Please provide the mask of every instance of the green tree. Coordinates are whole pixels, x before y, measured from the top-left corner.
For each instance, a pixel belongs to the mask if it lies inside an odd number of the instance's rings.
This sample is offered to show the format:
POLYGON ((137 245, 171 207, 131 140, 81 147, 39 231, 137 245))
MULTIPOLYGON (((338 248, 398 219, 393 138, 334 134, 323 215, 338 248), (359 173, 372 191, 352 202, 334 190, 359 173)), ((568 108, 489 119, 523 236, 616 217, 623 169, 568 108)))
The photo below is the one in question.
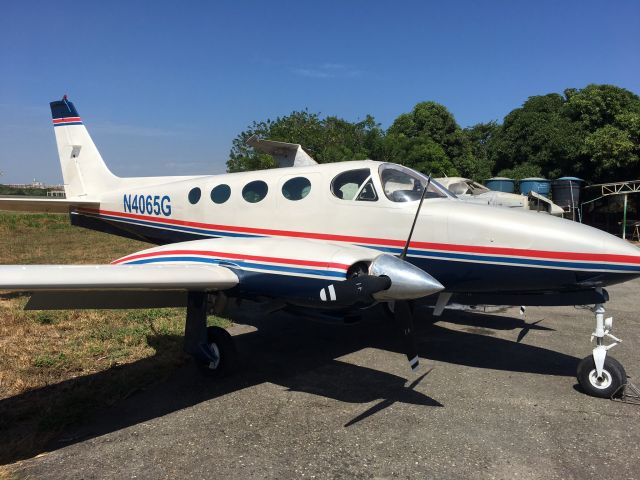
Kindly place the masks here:
POLYGON ((334 116, 323 118, 318 114, 301 111, 296 111, 287 116, 261 122, 255 122, 246 130, 242 132, 234 139, 227 166, 229 172, 273 168, 277 165, 271 156, 259 153, 245 143, 253 134, 266 139, 300 144, 320 163, 354 160, 368 158, 372 150, 378 148, 384 134, 373 117, 368 114, 363 121, 352 123, 334 116))
POLYGON ((640 100, 638 96, 626 89, 611 85, 599 85, 591 84, 581 90, 567 89, 567 114, 574 121, 580 122, 586 131, 593 132, 599 128, 616 123, 616 117, 628 113, 640 113, 640 100))
POLYGON ((462 175, 474 177, 477 169, 473 157, 473 151, 468 138, 461 129, 452 114, 442 105, 432 101, 417 103, 411 112, 402 114, 397 117, 387 131, 384 144, 384 148, 379 157, 381 159, 405 165, 425 173, 432 173, 437 176, 444 175, 462 175))
POLYGON ((558 94, 547 94, 549 95, 531 97, 519 108, 512 111, 506 116, 502 125, 491 141, 489 155, 496 171, 513 169, 519 165, 531 164, 543 175, 554 177, 570 168, 575 168, 583 135, 579 126, 574 124, 564 113, 565 98, 558 94))
POLYGON ((496 173, 519 178, 538 175, 553 178, 563 175, 575 175, 590 181, 621 180, 640 177, 640 97, 629 91, 612 85, 589 85, 583 89, 567 88, 563 94, 554 93, 529 97, 522 106, 511 111, 500 125, 495 122, 481 123, 462 130, 446 107, 433 101, 419 102, 410 112, 399 115, 385 133, 369 114, 360 122, 351 122, 332 116, 325 117, 306 111, 296 111, 284 117, 255 123, 235 138, 227 165, 229 171, 251 170, 276 167, 271 156, 256 152, 244 142, 254 134, 264 138, 301 144, 319 163, 369 158, 403 164, 426 173, 437 175, 460 175, 482 181, 496 173))
POLYGON ((637 178, 640 164, 640 98, 630 91, 611 85, 589 85, 582 89, 565 89, 564 95, 554 94, 530 97, 522 106, 509 113, 489 143, 489 158, 495 162, 494 170, 519 175, 536 171, 541 175, 551 178, 567 174, 579 176, 588 181, 622 180, 626 178, 637 178))
POLYGON ((464 129, 463 131, 470 149, 469 164, 463 169, 467 177, 480 181, 486 180, 491 177, 494 167, 494 162, 489 153, 490 144, 500 127, 495 121, 485 123, 480 123, 464 129))
POLYGON ((612 125, 606 125, 587 136, 585 140, 585 152, 591 160, 593 164, 594 178, 598 180, 611 176, 618 179, 627 178, 637 178, 638 170, 638 166, 640 159, 638 152, 638 144, 631 139, 629 133, 612 125))

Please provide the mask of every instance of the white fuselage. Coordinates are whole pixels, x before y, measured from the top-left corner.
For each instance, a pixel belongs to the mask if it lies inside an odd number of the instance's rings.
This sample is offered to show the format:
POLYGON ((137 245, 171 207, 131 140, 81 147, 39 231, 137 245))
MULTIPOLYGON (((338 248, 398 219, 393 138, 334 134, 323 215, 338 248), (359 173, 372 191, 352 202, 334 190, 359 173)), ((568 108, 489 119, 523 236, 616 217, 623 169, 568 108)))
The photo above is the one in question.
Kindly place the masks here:
MULTIPOLYGON (((419 201, 394 201, 385 195, 379 172, 382 162, 368 160, 166 180, 151 185, 128 178, 123 188, 104 193, 99 197, 100 210, 80 210, 72 214, 76 224, 100 229, 99 224, 109 225, 108 231, 141 238, 160 244, 209 237, 228 237, 269 236, 307 239, 358 245, 398 254, 405 244, 419 201), (344 171, 368 169, 377 197, 375 201, 340 199, 332 191, 332 181, 344 171), (300 176, 311 183, 307 195, 299 200, 286 199, 281 190, 286 182, 300 176), (262 200, 252 204, 243 198, 242 190, 256 179, 266 183, 269 191, 262 200), (211 190, 222 184, 229 186, 231 192, 227 201, 217 204, 210 197, 211 190), (189 202, 189 193, 195 188, 200 188, 200 197, 196 203, 189 202), (132 208, 134 196, 138 207, 132 208)), ((408 259, 426 270, 452 291, 483 291, 483 288, 504 291, 542 291, 546 289, 575 289, 585 285, 607 285, 640 273, 640 250, 613 236, 582 224, 533 212, 496 208, 464 202, 444 190, 443 198, 426 198, 415 227, 408 259)))

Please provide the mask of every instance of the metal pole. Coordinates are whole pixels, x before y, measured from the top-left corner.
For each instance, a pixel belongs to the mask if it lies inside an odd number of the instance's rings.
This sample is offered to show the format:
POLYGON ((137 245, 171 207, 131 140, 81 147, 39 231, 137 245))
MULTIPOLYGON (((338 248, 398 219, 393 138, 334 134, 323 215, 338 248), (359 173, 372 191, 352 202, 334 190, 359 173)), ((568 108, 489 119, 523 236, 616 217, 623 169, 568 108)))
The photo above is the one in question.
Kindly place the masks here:
POLYGON ((626 226, 627 212, 628 194, 624 194, 624 198, 623 217, 622 238, 626 240, 626 226))
POLYGON ((571 204, 572 216, 572 220, 575 221, 575 205, 573 191, 572 185, 572 181, 570 179, 569 181, 570 190, 571 198, 571 204))

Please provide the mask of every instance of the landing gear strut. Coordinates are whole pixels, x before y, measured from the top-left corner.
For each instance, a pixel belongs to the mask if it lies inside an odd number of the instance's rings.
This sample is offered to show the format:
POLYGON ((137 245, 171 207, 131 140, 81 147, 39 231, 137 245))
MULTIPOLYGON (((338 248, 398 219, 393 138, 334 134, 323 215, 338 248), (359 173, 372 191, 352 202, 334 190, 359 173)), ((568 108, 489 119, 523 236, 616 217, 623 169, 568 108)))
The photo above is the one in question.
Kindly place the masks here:
POLYGON ((208 374, 215 376, 222 376, 230 372, 235 365, 237 354, 232 337, 225 329, 213 326, 207 328, 207 294, 203 292, 188 292, 187 311, 185 327, 184 351, 193 356, 200 367, 208 374))
POLYGON ((597 397, 608 398, 620 391, 627 380, 626 372, 620 363, 614 358, 607 355, 608 351, 622 341, 611 334, 613 323, 612 317, 604 318, 605 309, 602 304, 596 304, 593 310, 596 318, 596 328, 590 340, 596 339, 596 345, 591 355, 587 356, 579 363, 577 371, 577 378, 580 385, 587 394, 597 397), (604 344, 604 337, 608 337, 615 342, 608 345, 604 344))

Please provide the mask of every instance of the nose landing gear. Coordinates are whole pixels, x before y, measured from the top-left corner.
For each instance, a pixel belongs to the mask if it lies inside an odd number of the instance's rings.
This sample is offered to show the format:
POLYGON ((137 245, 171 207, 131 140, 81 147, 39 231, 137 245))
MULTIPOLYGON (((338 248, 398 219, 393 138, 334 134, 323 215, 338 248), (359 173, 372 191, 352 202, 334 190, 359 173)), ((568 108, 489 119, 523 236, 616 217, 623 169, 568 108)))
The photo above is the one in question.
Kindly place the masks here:
POLYGON ((596 304, 593 310, 596 317, 596 328, 590 340, 596 339, 596 345, 591 355, 587 356, 579 363, 577 371, 577 380, 586 394, 602 398, 610 398, 620 392, 627 381, 626 373, 622 365, 614 358, 607 355, 608 351, 622 341, 610 333, 613 325, 613 318, 604 319, 605 310, 602 304, 596 304), (615 342, 608 345, 604 344, 604 337, 608 337, 615 342))

